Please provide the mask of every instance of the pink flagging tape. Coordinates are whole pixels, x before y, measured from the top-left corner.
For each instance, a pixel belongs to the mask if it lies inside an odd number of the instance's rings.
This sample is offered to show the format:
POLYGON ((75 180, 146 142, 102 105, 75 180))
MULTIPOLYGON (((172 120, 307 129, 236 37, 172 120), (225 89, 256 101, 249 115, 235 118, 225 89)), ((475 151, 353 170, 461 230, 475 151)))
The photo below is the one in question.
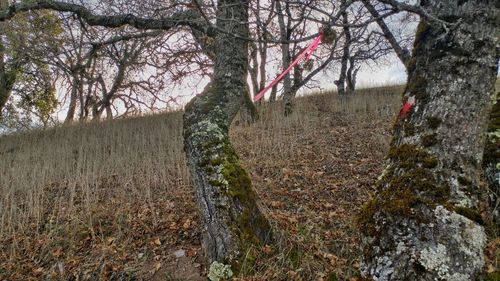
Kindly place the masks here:
POLYGON ((411 108, 414 105, 415 101, 415 97, 413 96, 411 96, 403 106, 400 111, 398 115, 398 119, 399 117, 400 119, 405 117, 407 113, 411 108))
POLYGON ((297 65, 299 61, 307 55, 306 60, 309 60, 312 55, 320 43, 323 35, 322 31, 315 40, 296 58, 285 71, 284 71, 265 88, 257 95, 254 98, 254 102, 258 101, 263 97, 265 93, 275 85, 281 81, 285 75, 291 71, 291 69, 297 65))

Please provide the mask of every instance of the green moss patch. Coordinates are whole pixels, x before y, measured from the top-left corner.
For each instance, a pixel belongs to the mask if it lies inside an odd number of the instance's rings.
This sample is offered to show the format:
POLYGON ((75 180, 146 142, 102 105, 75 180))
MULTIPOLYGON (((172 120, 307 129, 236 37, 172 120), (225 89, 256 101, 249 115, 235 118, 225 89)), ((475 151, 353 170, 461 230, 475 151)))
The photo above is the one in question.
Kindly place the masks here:
POLYGON ((363 233, 372 237, 377 236, 376 223, 373 218, 375 214, 379 213, 385 216, 401 216, 413 218, 419 222, 423 223, 427 222, 422 215, 417 212, 417 206, 422 205, 433 207, 439 204, 446 204, 450 196, 450 187, 437 181, 435 173, 433 170, 439 163, 438 159, 415 145, 409 144, 404 144, 398 147, 392 147, 389 152, 389 158, 392 164, 385 174, 377 184, 378 192, 375 198, 364 206, 357 217, 357 223, 363 233))
POLYGON ((464 207, 454 207, 453 210, 456 213, 468 218, 469 219, 478 223, 479 224, 484 226, 484 222, 479 212, 470 208, 464 207))

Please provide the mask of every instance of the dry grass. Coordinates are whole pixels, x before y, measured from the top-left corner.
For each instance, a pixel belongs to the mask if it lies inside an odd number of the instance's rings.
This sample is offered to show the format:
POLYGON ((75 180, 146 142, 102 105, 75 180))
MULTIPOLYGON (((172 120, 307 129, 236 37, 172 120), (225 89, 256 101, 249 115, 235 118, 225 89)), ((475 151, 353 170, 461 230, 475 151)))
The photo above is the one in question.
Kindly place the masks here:
MULTIPOLYGON (((73 278, 81 280, 203 280, 204 268, 201 257, 200 235, 192 189, 182 149, 181 112, 116 121, 65 127, 0 138, 0 280, 67 280, 73 278), (180 259, 173 258, 172 252, 184 248, 187 257, 180 259)), ((255 187, 262 200, 262 206, 272 221, 278 234, 277 246, 255 249, 256 263, 248 266, 244 280, 328 280, 356 278, 358 265, 357 232, 352 224, 352 217, 371 194, 372 183, 380 171, 389 140, 389 129, 395 114, 399 109, 401 87, 387 87, 382 89, 361 91, 347 101, 342 102, 329 93, 299 98, 295 113, 286 118, 282 117, 278 104, 261 106, 261 120, 250 126, 233 126, 231 134, 244 165, 251 172, 255 187)))

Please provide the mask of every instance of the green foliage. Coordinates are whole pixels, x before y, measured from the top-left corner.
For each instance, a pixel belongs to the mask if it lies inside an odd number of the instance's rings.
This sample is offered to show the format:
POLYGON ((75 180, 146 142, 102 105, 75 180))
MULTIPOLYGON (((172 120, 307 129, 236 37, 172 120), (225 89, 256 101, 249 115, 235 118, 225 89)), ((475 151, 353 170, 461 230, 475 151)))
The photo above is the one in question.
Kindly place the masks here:
POLYGON ((32 119, 31 123, 35 124, 41 121, 45 126, 58 105, 50 67, 43 61, 52 52, 57 53, 57 48, 61 43, 60 36, 63 31, 60 20, 54 12, 48 11, 39 11, 37 12, 26 12, 18 14, 12 19, 3 23, 2 34, 4 38, 3 47, 7 88, 9 99, 9 111, 1 121, 3 126, 18 127, 15 123, 22 118, 32 119))
POLYGON ((50 116, 55 110, 58 104, 55 88, 51 83, 52 78, 47 66, 42 64, 36 64, 36 69, 37 67, 39 78, 29 73, 23 73, 18 79, 21 84, 20 89, 21 99, 17 106, 29 112, 33 113, 45 124, 49 120, 50 116))

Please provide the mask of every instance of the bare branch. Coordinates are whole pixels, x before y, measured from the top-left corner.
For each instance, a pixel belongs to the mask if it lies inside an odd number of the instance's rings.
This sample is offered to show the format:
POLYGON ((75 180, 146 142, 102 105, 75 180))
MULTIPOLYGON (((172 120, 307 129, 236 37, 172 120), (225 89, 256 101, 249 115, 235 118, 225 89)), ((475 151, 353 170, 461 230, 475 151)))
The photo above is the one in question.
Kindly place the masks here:
POLYGON ((24 1, 20 3, 16 3, 9 6, 8 9, 0 13, 0 22, 11 19, 18 13, 33 10, 37 10, 48 9, 60 12, 70 12, 85 20, 90 26, 100 26, 114 28, 129 25, 139 29, 154 29, 169 30, 176 27, 187 26, 201 30, 205 30, 208 28, 206 22, 200 18, 199 14, 191 10, 187 10, 176 13, 169 17, 156 19, 152 18, 142 18, 131 14, 115 15, 97 15, 87 8, 81 5, 56 1, 42 0, 24 1))
POLYGON ((374 6, 370 2, 369 0, 361 0, 367 9, 376 21, 383 33, 385 37, 392 47, 398 57, 405 66, 407 66, 409 61, 411 57, 410 53, 408 49, 404 48, 400 45, 387 25, 384 20, 374 6))

